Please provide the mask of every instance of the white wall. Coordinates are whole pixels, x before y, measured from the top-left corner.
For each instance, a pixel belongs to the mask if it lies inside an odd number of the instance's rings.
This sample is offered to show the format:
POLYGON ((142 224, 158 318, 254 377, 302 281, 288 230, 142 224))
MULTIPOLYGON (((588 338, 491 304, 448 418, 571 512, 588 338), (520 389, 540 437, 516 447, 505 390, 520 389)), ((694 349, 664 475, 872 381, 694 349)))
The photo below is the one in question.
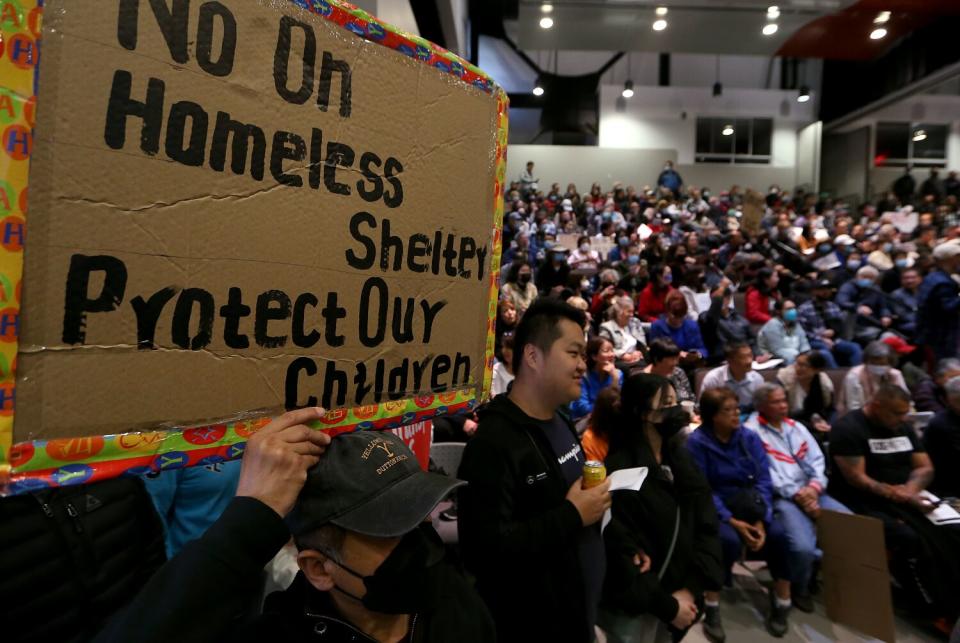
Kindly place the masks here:
POLYGON ((813 100, 805 104, 796 103, 794 91, 725 88, 722 96, 714 98, 710 87, 637 87, 634 97, 626 101, 626 110, 620 114, 615 108, 623 86, 612 84, 601 86, 600 117, 600 147, 605 149, 672 150, 684 180, 691 185, 709 185, 716 190, 736 184, 766 189, 771 183, 792 188, 797 180, 798 130, 814 120, 813 100), (698 116, 759 117, 773 117, 772 157, 770 165, 743 165, 695 164, 696 120, 698 116))
POLYGON ((508 147, 507 180, 518 180, 528 161, 534 161, 536 174, 542 189, 549 189, 550 184, 557 181, 565 189, 568 183, 574 182, 581 193, 587 193, 593 182, 600 182, 607 190, 615 181, 638 187, 655 183, 666 159, 676 161, 676 151, 669 149, 607 149, 589 146, 531 145, 512 145, 508 147))
MULTIPOLYGON (((960 95, 918 94, 878 110, 843 126, 838 131, 844 133, 864 128, 869 130, 869 158, 874 158, 876 153, 875 144, 875 130, 877 122, 922 122, 938 124, 948 124, 950 128, 947 143, 947 157, 946 164, 948 169, 960 170, 960 95)), ((888 191, 893 181, 903 174, 905 168, 889 167, 876 167, 871 164, 868 173, 866 197, 870 198, 888 191)), ((912 173, 918 184, 928 176, 928 169, 917 169, 912 173)))
POLYGON ((820 164, 822 152, 822 121, 817 121, 800 130, 797 136, 797 169, 796 182, 798 186, 807 186, 815 192, 819 192, 820 184, 820 164))

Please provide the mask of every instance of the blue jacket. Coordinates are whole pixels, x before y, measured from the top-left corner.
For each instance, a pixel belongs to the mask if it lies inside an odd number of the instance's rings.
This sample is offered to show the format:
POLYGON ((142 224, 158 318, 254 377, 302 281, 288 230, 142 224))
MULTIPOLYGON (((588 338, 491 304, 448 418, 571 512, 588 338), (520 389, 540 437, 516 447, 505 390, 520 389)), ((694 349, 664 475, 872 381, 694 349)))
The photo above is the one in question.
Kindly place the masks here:
POLYGON ((917 342, 931 347, 938 358, 956 356, 960 326, 960 287, 949 275, 938 269, 928 274, 924 279, 917 295, 918 304, 917 319, 917 342))
POLYGON ((704 358, 708 357, 708 351, 703 340, 698 323, 694 320, 686 318, 680 328, 675 328, 668 324, 665 316, 662 316, 653 323, 647 339, 651 341, 659 337, 666 337, 672 339, 682 351, 698 351, 704 358))
MULTIPOLYGON (((580 398, 570 405, 570 414, 573 419, 577 419, 589 415, 592 411, 599 392, 611 384, 612 376, 605 374, 603 378, 594 371, 590 371, 581 378, 581 391, 580 398)), ((622 371, 617 370, 618 385, 622 388, 623 382, 623 375, 622 371)))
POLYGON ((756 488, 766 502, 766 515, 763 521, 769 526, 773 516, 773 488, 768 459, 762 440, 756 433, 742 427, 735 431, 727 444, 720 442, 709 427, 702 425, 689 436, 687 447, 696 462, 703 472, 713 490, 713 499, 721 522, 728 522, 732 515, 724 502, 749 485, 749 480, 753 479, 756 488))
POLYGON ((884 294, 875 286, 863 288, 857 284, 855 279, 845 282, 839 289, 835 301, 840 308, 847 312, 854 312, 861 306, 865 305, 872 309, 873 313, 871 317, 876 320, 886 316, 890 316, 890 311, 884 294))

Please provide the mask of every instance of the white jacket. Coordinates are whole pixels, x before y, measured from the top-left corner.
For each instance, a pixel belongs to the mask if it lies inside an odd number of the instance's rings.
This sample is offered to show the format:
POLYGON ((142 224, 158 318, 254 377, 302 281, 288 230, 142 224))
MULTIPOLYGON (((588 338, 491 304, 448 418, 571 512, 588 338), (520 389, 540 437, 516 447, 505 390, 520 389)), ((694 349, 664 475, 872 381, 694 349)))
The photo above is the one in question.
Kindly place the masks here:
POLYGON ((817 442, 802 423, 784 417, 779 431, 770 425, 754 411, 745 422, 744 427, 757 433, 760 437, 768 455, 769 465, 774 491, 781 498, 792 499, 804 486, 811 486, 821 494, 825 492, 828 483, 825 473, 825 458, 817 442))

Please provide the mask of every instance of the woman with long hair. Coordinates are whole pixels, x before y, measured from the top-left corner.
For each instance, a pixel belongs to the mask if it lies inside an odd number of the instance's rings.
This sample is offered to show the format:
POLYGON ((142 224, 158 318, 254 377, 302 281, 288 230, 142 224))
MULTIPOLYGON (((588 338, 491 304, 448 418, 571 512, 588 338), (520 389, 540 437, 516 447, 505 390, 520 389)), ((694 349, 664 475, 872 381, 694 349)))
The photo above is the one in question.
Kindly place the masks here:
POLYGON ((611 643, 679 641, 695 621, 702 605, 702 591, 718 585, 722 579, 721 552, 717 532, 718 524, 709 486, 683 445, 681 433, 691 418, 679 405, 673 387, 667 379, 646 373, 634 373, 627 378, 621 393, 620 420, 610 427, 610 450, 605 463, 609 472, 646 466, 649 473, 638 491, 624 490, 614 494, 611 521, 604 532, 608 566, 598 623, 611 643))

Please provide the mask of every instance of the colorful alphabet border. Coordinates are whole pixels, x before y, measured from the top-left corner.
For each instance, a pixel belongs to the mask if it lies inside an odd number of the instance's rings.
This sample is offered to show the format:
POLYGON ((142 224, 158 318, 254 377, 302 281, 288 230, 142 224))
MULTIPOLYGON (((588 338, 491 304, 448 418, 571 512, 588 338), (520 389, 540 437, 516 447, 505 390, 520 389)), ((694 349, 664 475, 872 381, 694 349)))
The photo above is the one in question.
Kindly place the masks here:
MULTIPOLYGON (((35 441, 12 444, 14 414, 16 357, 29 163, 35 108, 43 0, 0 1, 0 125, 3 129, 0 153, 0 495, 13 495, 39 489, 87 483, 120 476, 220 462, 241 457, 248 437, 269 422, 269 418, 254 418, 189 429, 35 441)), ((488 395, 492 381, 496 315, 499 280, 508 119, 508 101, 505 93, 481 70, 452 53, 424 39, 404 33, 342 0, 287 0, 292 3, 338 25, 364 39, 393 49, 488 93, 496 93, 497 117, 494 198, 495 207, 483 378, 482 386, 329 412, 313 426, 334 435, 350 431, 395 428, 445 415, 470 412, 488 395)))

